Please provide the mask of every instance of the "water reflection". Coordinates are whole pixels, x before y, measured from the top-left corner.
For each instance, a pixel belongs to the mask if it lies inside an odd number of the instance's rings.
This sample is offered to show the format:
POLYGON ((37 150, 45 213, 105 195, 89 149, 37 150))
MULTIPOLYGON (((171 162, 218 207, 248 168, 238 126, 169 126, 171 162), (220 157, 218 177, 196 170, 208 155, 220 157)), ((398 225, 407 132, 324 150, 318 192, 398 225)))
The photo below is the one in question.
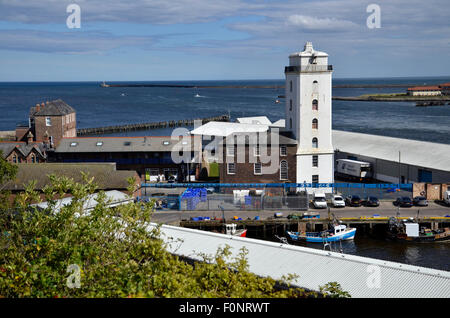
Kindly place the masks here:
MULTIPOLYGON (((450 243, 412 243, 391 241, 385 239, 365 237, 356 237, 354 241, 345 241, 340 244, 335 242, 331 246, 333 251, 339 252, 342 246, 343 253, 378 259, 431 268, 450 271, 450 243)), ((325 246, 322 244, 301 242, 289 242, 291 244, 323 250, 325 246)))

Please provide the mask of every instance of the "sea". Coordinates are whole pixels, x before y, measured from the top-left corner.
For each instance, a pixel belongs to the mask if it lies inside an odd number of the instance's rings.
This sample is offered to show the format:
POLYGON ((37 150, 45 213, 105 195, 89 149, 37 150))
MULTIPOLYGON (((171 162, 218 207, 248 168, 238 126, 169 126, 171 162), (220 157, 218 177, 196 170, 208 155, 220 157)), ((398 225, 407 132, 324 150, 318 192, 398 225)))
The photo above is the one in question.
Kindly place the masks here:
MULTIPOLYGON (((77 110, 77 128, 83 128, 184 119, 192 119, 227 114, 233 119, 246 116, 267 116, 272 122, 285 117, 285 109, 284 100, 277 97, 285 94, 284 89, 266 88, 181 88, 159 87, 119 87, 101 88, 99 82, 78 82, 8 83, 2 82, 0 86, 0 111, 3 115, 0 119, 0 130, 14 130, 17 123, 27 122, 30 107, 40 103, 60 98, 77 110), (277 98, 281 103, 276 103, 277 98)), ((414 102, 389 102, 343 101, 334 100, 333 105, 333 129, 450 144, 450 105, 427 107, 416 107, 414 102)), ((333 79, 333 86, 374 84, 381 85, 403 84, 408 85, 429 85, 450 82, 450 77, 413 78, 333 79)), ((150 84, 166 84, 208 86, 269 86, 284 85, 284 80, 274 80, 204 81, 162 82, 144 82, 150 84)), ((374 93, 401 93, 407 90, 403 87, 365 88, 333 88, 333 96, 355 96, 374 93)), ((144 135, 171 135, 171 129, 158 129, 114 134, 131 136, 144 135)), ((143 82, 121 82, 121 84, 142 84, 143 82)))
MULTIPOLYGON (((100 82, 40 82, 0 83, 0 124, 0 131, 13 131, 17 124, 27 122, 30 107, 40 103, 60 98, 77 110, 77 128, 84 128, 185 119, 193 119, 228 114, 233 119, 246 116, 267 116, 272 122, 285 117, 285 109, 284 100, 278 96, 286 94, 283 88, 184 88, 158 87, 119 87, 101 88, 100 82)), ((418 107, 412 102, 335 101, 332 105, 333 119, 333 129, 410 139, 446 144, 450 144, 450 105, 426 107, 418 107)), ((350 243, 345 243, 343 247, 345 253, 377 258, 449 271, 450 245, 445 243, 441 244, 393 244, 383 240, 361 237, 350 243)), ((352 86, 345 88, 333 88, 333 96, 354 96, 377 93, 403 93, 407 87, 356 88, 355 85, 433 85, 450 81, 450 77, 373 78, 355 79, 333 79, 333 86, 352 86)), ((279 86, 285 84, 282 79, 269 80, 203 81, 139 82, 120 82, 120 84, 148 84, 210 86, 279 86)), ((171 135, 171 129, 155 129, 153 130, 129 132, 109 135, 112 136, 154 136, 171 135)), ((111 85, 118 82, 106 82, 111 85)), ((308 247, 323 248, 313 245, 308 247)))

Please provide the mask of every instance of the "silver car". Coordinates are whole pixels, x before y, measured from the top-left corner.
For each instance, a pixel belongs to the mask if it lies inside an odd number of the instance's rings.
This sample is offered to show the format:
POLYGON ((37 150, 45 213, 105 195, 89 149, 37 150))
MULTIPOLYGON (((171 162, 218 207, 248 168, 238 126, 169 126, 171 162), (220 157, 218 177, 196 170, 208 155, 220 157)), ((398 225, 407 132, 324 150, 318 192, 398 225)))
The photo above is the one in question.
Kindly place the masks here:
POLYGON ((413 204, 417 206, 428 206, 428 202, 426 198, 422 196, 415 196, 413 200, 413 204))

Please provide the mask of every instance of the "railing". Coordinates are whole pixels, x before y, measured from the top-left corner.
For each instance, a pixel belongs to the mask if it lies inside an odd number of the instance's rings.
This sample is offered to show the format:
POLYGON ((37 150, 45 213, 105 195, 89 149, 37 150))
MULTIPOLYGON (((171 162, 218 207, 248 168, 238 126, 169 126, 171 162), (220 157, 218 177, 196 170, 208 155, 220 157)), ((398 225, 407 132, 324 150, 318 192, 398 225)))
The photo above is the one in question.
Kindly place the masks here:
POLYGON ((334 66, 330 65, 319 65, 309 64, 311 65, 295 66, 289 66, 285 67, 285 73, 289 73, 308 72, 321 72, 332 71, 334 66))
POLYGON ((413 184, 375 184, 353 183, 174 183, 170 184, 162 183, 148 183, 150 184, 143 183, 141 187, 151 187, 162 188, 166 187, 173 188, 181 187, 200 188, 208 187, 227 188, 306 188, 353 188, 376 189, 392 189, 393 191, 396 189, 412 189, 413 184))

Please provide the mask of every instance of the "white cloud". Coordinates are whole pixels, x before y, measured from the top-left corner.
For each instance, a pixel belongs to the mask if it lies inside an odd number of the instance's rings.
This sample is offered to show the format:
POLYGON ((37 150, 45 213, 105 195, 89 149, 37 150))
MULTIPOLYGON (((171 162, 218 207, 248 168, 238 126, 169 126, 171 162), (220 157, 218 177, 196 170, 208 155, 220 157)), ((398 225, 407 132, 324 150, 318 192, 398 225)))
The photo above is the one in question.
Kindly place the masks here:
POLYGON ((294 15, 290 15, 287 20, 287 24, 293 26, 308 30, 332 31, 353 29, 359 27, 356 23, 346 20, 341 20, 333 18, 319 18, 308 16, 296 14, 294 15))

